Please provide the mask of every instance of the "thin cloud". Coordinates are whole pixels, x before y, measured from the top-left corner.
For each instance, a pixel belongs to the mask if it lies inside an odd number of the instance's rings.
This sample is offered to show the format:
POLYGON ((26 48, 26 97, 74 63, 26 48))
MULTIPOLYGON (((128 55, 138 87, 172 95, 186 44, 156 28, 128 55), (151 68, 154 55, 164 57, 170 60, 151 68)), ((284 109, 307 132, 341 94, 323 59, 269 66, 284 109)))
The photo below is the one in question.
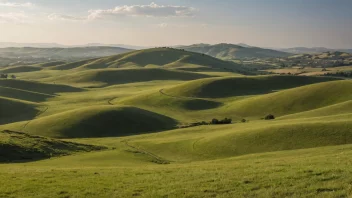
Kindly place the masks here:
POLYGON ((54 13, 52 15, 51 13, 48 17, 49 20, 61 20, 76 21, 83 21, 88 19, 85 17, 79 17, 70 15, 66 15, 54 13))
POLYGON ((25 14, 21 12, 19 13, 8 13, 0 14, 0 23, 27 23, 28 21, 28 16, 25 14))
POLYGON ((157 25, 159 26, 157 27, 163 28, 168 27, 168 24, 166 23, 161 23, 157 25))
POLYGON ((182 6, 166 5, 159 5, 154 2, 148 5, 135 5, 127 6, 129 5, 120 6, 110 9, 103 10, 103 9, 90 10, 88 16, 77 16, 60 14, 54 13, 49 15, 48 18, 50 20, 58 20, 77 21, 94 20, 99 19, 103 19, 111 17, 120 17, 124 16, 145 17, 187 17, 194 16, 195 9, 191 7, 182 6))
POLYGON ((34 4, 29 2, 23 3, 7 2, 0 2, 0 7, 33 7, 34 5, 34 4))
POLYGON ((95 19, 108 17, 115 16, 133 16, 156 17, 186 17, 193 16, 194 14, 195 9, 191 7, 182 6, 164 5, 159 5, 153 2, 154 3, 152 3, 148 5, 133 5, 129 6, 127 5, 115 7, 116 8, 103 10, 102 9, 98 10, 91 10, 89 11, 90 13, 88 17, 90 19, 95 19))

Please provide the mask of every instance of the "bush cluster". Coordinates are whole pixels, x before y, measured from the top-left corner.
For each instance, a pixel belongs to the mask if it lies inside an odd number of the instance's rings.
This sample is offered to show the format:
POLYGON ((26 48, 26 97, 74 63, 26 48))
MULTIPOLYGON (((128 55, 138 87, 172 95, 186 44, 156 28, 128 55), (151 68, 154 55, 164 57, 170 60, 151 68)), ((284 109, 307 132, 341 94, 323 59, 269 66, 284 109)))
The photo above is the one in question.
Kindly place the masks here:
POLYGON ((349 71, 344 72, 340 71, 342 72, 330 73, 329 72, 324 74, 324 76, 330 76, 343 77, 352 78, 352 72, 347 72, 349 71))
POLYGON ((17 77, 14 75, 9 76, 8 74, 0 74, 0 78, 4 79, 8 79, 6 78, 11 77, 13 79, 14 79, 17 77))
POLYGON ((216 118, 212 119, 211 124, 231 124, 232 123, 232 119, 230 119, 226 118, 222 120, 214 119, 216 118))

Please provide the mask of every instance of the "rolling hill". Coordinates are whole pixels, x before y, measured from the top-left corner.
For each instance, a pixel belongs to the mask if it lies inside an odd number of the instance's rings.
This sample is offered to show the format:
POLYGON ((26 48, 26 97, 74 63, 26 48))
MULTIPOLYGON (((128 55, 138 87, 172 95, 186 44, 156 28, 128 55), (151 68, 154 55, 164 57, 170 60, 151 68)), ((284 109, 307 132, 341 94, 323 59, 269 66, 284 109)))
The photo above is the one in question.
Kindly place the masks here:
POLYGON ((202 68, 205 70, 220 70, 231 71, 241 73, 249 73, 248 70, 235 63, 224 61, 208 56, 197 53, 189 52, 182 50, 175 49, 169 48, 151 48, 153 49, 140 50, 118 55, 95 59, 76 62, 53 67, 51 69, 63 70, 76 68, 79 69, 92 69, 115 68, 133 68, 154 67, 161 68, 159 67, 174 69, 184 69, 195 68, 197 69, 202 68))
POLYGON ((62 61, 52 61, 48 62, 41 63, 35 64, 30 66, 44 67, 43 68, 47 67, 51 67, 59 65, 66 64, 66 62, 62 61))
MULTIPOLYGON (((42 83, 34 81, 18 80, 17 78, 16 80, 10 79, 0 79, 0 87, 5 87, 14 89, 40 93, 45 94, 54 95, 59 93, 68 92, 79 92, 84 90, 82 89, 70 86, 57 84, 52 84, 42 83)), ((1 92, 0 95, 1 97, 1 92)))
MULTIPOLYGON (((329 115, 335 115, 349 112, 349 108, 344 110, 342 109, 346 102, 352 100, 352 96, 349 90, 352 88, 352 81, 345 80, 331 81, 333 79, 319 78, 305 78, 284 76, 270 77, 238 78, 211 78, 189 82, 173 87, 154 92, 133 96, 124 99, 113 101, 117 104, 122 104, 135 106, 166 115, 171 115, 184 123, 204 121, 209 121, 214 118, 222 118, 229 117, 235 120, 240 120, 243 118, 254 120, 258 120, 269 114, 274 114, 276 117, 285 116, 292 114, 293 118, 296 113, 300 113, 304 114, 307 111, 319 110, 321 108, 328 108, 324 112, 329 115), (243 87, 247 86, 248 90, 244 89, 237 89, 227 88, 221 89, 222 84, 222 80, 230 80, 234 82, 242 82, 243 87), (284 81, 290 82, 300 82, 304 84, 297 83, 295 89, 288 85, 291 84, 280 83, 284 81), (219 82, 219 87, 210 87, 204 82, 219 82), (265 84, 267 80, 269 87, 264 86, 260 90, 260 84, 265 84), (251 90, 249 85, 258 86, 258 90, 254 89, 251 90), (342 107, 334 106, 341 103, 342 107), (231 96, 236 98, 222 98, 231 96), (275 89, 282 89, 280 91, 275 89)), ((312 117, 315 117, 313 112, 312 117)))
POLYGON ((314 84, 282 91, 274 93, 256 96, 233 102, 223 107, 223 111, 224 115, 230 115, 242 117, 255 117, 259 118, 269 114, 273 114, 277 116, 282 116, 290 114, 313 110, 340 103, 346 102, 352 99, 352 92, 348 91, 352 88, 352 81, 346 80, 341 81, 336 81, 314 84))
POLYGON ((187 46, 183 46, 179 48, 182 49, 189 51, 205 54, 221 59, 229 60, 234 59, 258 58, 262 58, 283 57, 287 57, 291 55, 290 53, 279 51, 274 50, 255 47, 245 47, 237 45, 221 43, 221 44, 212 45, 206 44, 198 44, 187 46))
POLYGON ((30 122, 23 130, 30 134, 56 138, 80 138, 103 137, 117 137, 131 135, 154 132, 171 129, 176 126, 177 122, 171 118, 138 108, 126 106, 94 106, 90 107, 82 108, 36 119, 30 122))
POLYGON ((203 126, 194 128, 180 129, 163 133, 140 136, 130 140, 130 144, 137 146, 141 149, 146 150, 170 161, 180 161, 187 162, 197 160, 204 160, 224 158, 255 153, 300 149, 335 145, 348 144, 352 144, 352 135, 350 131, 352 127, 350 120, 321 120, 317 119, 312 122, 305 120, 297 120, 294 122, 264 122, 220 126, 203 126))
POLYGON ((12 67, 8 67, 1 69, 0 68, 0 73, 8 74, 17 73, 26 72, 39 71, 43 69, 41 67, 31 66, 10 66, 12 67))
POLYGON ((42 102, 49 98, 54 97, 56 96, 54 95, 46 94, 24 90, 5 87, 0 86, 0 97, 5 97, 9 98, 16 99, 33 102, 42 102))
POLYGON ((0 131, 0 163, 18 162, 22 162, 39 160, 54 157, 60 156, 64 156, 75 153, 80 152, 85 152, 101 150, 105 149, 105 147, 99 146, 88 145, 70 142, 57 140, 49 138, 36 136, 32 136, 25 133, 16 132, 12 131, 0 131))
POLYGON ((257 76, 255 77, 232 77, 212 78, 202 79, 185 83, 175 87, 164 90, 164 93, 168 93, 170 95, 186 97, 211 98, 219 98, 235 96, 257 95, 261 94, 265 94, 285 89, 291 88, 317 83, 335 80, 338 79, 330 78, 313 77, 297 76, 257 76))
POLYGON ((175 70, 154 68, 134 68, 130 69, 101 69, 87 70, 72 72, 72 74, 68 74, 62 76, 47 78, 43 80, 49 82, 54 82, 64 84, 72 84, 77 86, 94 87, 99 87, 112 85, 117 84, 124 84, 138 82, 143 82, 161 80, 180 80, 184 81, 197 79, 210 77, 212 77, 208 75, 189 72, 175 70))
POLYGON ((37 108, 39 105, 35 103, 24 101, 9 98, 1 97, 0 98, 0 125, 15 122, 23 121, 32 119, 40 112, 37 108))

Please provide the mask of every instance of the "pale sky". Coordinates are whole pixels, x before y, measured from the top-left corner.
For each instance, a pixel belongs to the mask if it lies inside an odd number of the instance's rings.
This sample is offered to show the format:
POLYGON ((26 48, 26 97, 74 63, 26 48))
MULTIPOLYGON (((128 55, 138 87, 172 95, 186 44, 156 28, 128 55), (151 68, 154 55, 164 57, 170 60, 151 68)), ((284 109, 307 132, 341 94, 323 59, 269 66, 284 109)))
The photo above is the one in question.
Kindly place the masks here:
POLYGON ((296 47, 300 46, 311 47, 352 48, 352 0, 150 0, 15 0, 0 0, 0 42, 39 43, 57 43, 69 45, 74 45, 90 43, 123 44, 143 46, 159 46, 201 43, 245 43, 251 45, 263 47, 296 47))

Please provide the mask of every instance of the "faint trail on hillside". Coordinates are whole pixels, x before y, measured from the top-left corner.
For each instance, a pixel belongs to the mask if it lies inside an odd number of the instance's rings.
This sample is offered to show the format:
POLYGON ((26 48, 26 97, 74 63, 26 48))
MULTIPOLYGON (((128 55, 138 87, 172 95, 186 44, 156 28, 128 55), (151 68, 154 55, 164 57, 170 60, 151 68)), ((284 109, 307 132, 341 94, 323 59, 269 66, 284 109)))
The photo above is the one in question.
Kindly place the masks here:
POLYGON ((114 100, 118 98, 119 97, 115 97, 113 98, 108 100, 108 104, 111 105, 115 105, 111 102, 114 100))
POLYGON ((159 92, 161 94, 169 97, 178 98, 182 98, 180 97, 174 96, 164 93, 164 89, 160 89, 159 92))
POLYGON ((198 138, 195 142, 194 140, 192 147, 195 152, 196 144, 201 140, 205 138, 203 137, 199 139, 198 138))
POLYGON ((125 145, 143 154, 148 155, 156 160, 157 161, 152 161, 159 164, 168 164, 171 162, 169 161, 164 159, 152 153, 145 150, 139 148, 130 144, 129 144, 127 140, 123 140, 122 142, 126 144, 125 145))
POLYGON ((30 122, 34 120, 39 116, 43 114, 47 111, 49 107, 47 105, 44 110, 37 113, 37 114, 34 119, 30 120, 25 124, 23 126, 19 131, 22 132, 26 132, 24 131, 26 127, 30 124, 30 122))
POLYGON ((168 94, 164 92, 164 89, 160 89, 159 92, 161 94, 165 96, 174 98, 183 99, 201 99, 199 98, 190 97, 180 96, 176 96, 168 94))
MULTIPOLYGON (((204 99, 202 98, 193 97, 179 96, 171 95, 164 92, 164 89, 160 89, 159 92, 161 94, 169 97, 183 99, 204 99)), ((204 80, 202 83, 201 81, 201 85, 204 85, 205 84, 204 80)))

